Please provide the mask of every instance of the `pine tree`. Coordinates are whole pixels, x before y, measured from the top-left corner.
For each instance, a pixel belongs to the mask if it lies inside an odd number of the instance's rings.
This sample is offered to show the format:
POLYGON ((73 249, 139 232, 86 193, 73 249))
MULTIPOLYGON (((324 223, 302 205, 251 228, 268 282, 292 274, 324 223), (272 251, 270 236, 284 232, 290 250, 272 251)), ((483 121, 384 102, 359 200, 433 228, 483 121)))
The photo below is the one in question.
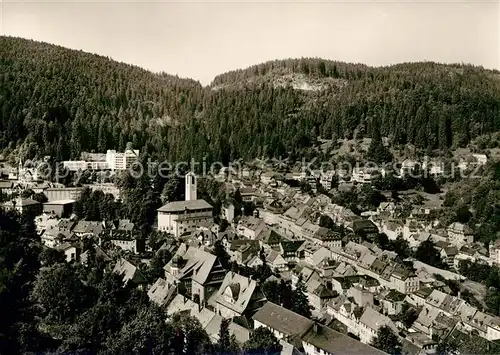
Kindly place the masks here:
POLYGON ((305 317, 311 317, 311 307, 308 300, 307 295, 307 290, 305 285, 303 282, 302 275, 300 275, 293 292, 293 297, 292 301, 291 310, 305 317))
POLYGON ((400 355, 402 352, 402 345, 398 337, 389 326, 383 326, 378 329, 376 338, 372 341, 372 346, 387 353, 391 355, 400 355))
POLYGON ((232 321, 228 319, 224 319, 221 323, 219 334, 219 339, 215 347, 216 354, 233 355, 240 353, 240 348, 236 339, 235 335, 229 333, 229 326, 232 321))
POLYGON ((368 151, 368 158, 373 162, 380 164, 380 163, 389 162, 392 160, 391 154, 388 150, 383 144, 383 143, 380 131, 380 124, 378 119, 374 119, 372 123, 372 139, 368 151))

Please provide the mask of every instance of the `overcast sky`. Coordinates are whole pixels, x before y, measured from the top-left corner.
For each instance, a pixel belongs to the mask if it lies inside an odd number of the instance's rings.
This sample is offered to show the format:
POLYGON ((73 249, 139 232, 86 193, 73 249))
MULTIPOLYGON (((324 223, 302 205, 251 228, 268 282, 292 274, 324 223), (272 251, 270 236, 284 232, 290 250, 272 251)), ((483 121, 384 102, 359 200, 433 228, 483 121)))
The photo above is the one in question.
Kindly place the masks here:
POLYGON ((500 70, 500 1, 385 1, 252 1, 198 2, 178 1, 126 1, 22 1, 0 0, 0 29, 2 34, 30 38, 112 57, 117 60, 138 65, 148 69, 193 78, 207 84, 219 73, 278 58, 301 57, 315 57, 376 65, 385 65, 401 62, 427 60, 443 62, 466 62, 500 70))

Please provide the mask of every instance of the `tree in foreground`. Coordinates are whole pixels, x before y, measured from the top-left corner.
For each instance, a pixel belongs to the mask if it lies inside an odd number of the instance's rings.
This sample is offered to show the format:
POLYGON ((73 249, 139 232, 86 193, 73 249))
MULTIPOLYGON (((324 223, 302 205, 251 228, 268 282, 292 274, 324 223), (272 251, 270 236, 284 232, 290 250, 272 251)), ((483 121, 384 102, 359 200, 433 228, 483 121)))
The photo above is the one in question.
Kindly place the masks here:
POLYGON ((295 287, 295 289, 293 293, 293 297, 291 310, 305 317, 311 317, 311 307, 308 300, 306 293, 306 287, 302 279, 302 275, 300 275, 295 287))
POLYGON ((173 330, 170 324, 165 323, 162 313, 157 309, 151 307, 142 309, 138 312, 137 316, 123 326, 119 332, 108 340, 108 348, 109 354, 168 354, 169 350, 169 346, 173 338, 173 330))
POLYGON ((268 329, 263 327, 259 327, 251 334, 249 339, 243 344, 244 353, 248 355, 258 354, 261 355, 271 355, 280 354, 282 347, 278 340, 272 332, 268 329))
POLYGON ((398 337, 388 325, 379 328, 376 336, 371 345, 380 350, 392 355, 400 355, 402 352, 402 345, 398 337))
POLYGON ((208 354, 213 352, 212 344, 208 335, 196 318, 178 313, 173 315, 169 323, 172 327, 174 331, 174 337, 171 346, 175 354, 195 355, 208 354))
POLYGON ((415 258, 420 261, 428 264, 435 267, 442 268, 446 268, 446 265, 442 263, 441 257, 439 253, 435 247, 435 245, 432 240, 426 240, 419 245, 415 253, 415 258))
POLYGON ((216 354, 220 354, 233 355, 239 354, 241 351, 240 347, 234 335, 229 333, 229 324, 232 322, 228 319, 224 319, 221 323, 219 334, 219 340, 215 346, 216 354))

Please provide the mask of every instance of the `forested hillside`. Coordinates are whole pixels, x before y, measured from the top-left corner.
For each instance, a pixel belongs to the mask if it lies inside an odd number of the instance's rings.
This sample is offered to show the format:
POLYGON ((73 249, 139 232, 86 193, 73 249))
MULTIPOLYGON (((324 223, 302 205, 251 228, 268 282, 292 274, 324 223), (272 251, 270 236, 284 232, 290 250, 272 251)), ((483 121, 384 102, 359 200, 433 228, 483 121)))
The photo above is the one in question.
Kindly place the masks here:
POLYGON ((116 62, 104 57, 42 43, 12 37, 0 37, 0 149, 13 149, 23 142, 24 156, 49 154, 61 159, 78 156, 81 151, 123 150, 128 141, 156 157, 178 160, 190 158, 227 161, 231 159, 268 156, 312 154, 311 146, 317 138, 347 138, 369 136, 372 131, 370 122, 380 122, 381 135, 390 137, 395 144, 412 143, 423 149, 439 149, 466 145, 473 137, 500 129, 500 73, 466 65, 444 65, 433 63, 408 63, 379 68, 315 59, 273 61, 218 76, 210 87, 202 87, 198 82, 165 74, 155 74, 137 67, 116 62))

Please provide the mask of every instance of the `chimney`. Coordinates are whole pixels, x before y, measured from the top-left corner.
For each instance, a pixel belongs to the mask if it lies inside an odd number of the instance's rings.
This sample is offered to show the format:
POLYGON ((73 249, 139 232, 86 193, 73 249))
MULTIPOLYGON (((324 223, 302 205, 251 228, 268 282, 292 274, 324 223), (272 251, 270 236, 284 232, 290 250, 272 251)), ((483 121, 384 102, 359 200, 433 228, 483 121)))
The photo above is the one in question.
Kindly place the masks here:
POLYGON ((315 334, 318 334, 319 332, 319 328, 317 323, 315 322, 314 321, 313 330, 315 334))

